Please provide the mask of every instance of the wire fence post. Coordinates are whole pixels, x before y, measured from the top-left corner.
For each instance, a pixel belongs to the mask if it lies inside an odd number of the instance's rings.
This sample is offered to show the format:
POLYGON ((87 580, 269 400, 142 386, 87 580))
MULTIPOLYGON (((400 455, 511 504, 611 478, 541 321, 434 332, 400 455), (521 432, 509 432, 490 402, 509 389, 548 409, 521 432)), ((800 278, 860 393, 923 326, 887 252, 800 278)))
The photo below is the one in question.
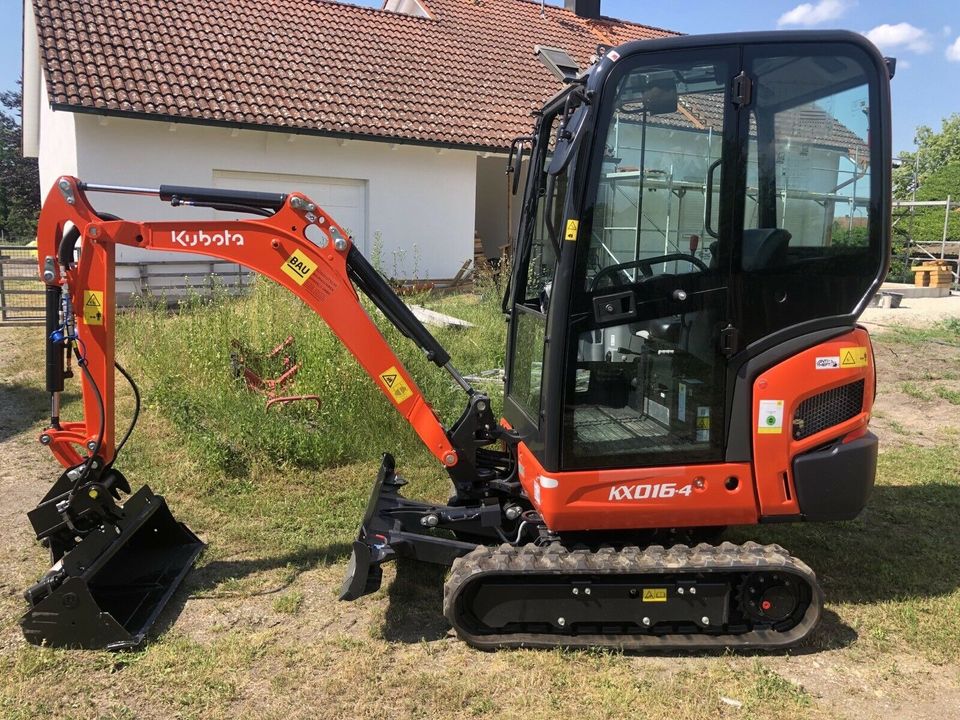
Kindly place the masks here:
POLYGON ((0 322, 6 321, 7 317, 6 304, 4 275, 3 256, 0 254, 0 322))
POLYGON ((949 194, 946 200, 944 222, 943 227, 940 259, 945 260, 945 252, 947 239, 951 205, 951 197, 949 194))

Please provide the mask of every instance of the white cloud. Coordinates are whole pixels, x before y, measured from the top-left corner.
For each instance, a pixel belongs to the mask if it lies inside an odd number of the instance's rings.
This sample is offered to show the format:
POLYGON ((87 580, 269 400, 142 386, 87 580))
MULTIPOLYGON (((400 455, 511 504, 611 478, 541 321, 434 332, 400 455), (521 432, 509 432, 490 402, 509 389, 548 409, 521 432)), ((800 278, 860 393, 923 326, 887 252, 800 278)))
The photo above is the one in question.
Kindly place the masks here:
POLYGON ((848 0, 820 0, 816 3, 803 3, 795 7, 781 16, 778 21, 778 26, 794 25, 811 26, 834 20, 842 16, 851 4, 848 0))
POLYGON ((931 47, 926 31, 905 22, 893 25, 883 24, 875 27, 865 34, 867 38, 882 50, 887 51, 901 48, 905 48, 918 53, 924 53, 929 51, 931 47))
POLYGON ((945 54, 948 60, 954 62, 960 62, 960 36, 958 36, 954 42, 947 47, 945 54))
POLYGON ((949 25, 947 25, 943 27, 942 32, 944 37, 948 37, 953 34, 952 33, 952 27, 949 25))
POLYGON ((913 66, 908 60, 904 59, 899 59, 898 57, 897 62, 897 70, 904 70, 909 69, 913 66))

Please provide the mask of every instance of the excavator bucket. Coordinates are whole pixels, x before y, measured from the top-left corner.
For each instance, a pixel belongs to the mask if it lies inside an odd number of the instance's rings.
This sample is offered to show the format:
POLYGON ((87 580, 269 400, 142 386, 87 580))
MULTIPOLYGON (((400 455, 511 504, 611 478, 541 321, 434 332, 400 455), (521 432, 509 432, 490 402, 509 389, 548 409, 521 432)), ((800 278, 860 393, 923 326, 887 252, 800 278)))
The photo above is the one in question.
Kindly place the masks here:
MULTIPOLYGON (((205 546, 195 534, 173 517, 164 499, 144 486, 129 498, 122 507, 113 505, 114 515, 90 531, 73 547, 67 550, 39 582, 26 591, 25 596, 32 607, 20 620, 26 639, 33 644, 88 649, 126 649, 139 645, 205 546)), ((42 502, 30 517, 42 540, 45 534, 56 558, 58 551, 51 525, 36 527, 48 514, 42 502)))

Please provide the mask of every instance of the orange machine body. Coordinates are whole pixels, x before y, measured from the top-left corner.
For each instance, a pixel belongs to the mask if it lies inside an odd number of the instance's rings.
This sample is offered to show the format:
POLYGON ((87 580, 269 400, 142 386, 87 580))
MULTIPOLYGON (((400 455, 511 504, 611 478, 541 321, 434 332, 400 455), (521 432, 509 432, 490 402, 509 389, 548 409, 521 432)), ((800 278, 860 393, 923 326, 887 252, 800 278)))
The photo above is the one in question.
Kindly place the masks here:
POLYGON ((872 349, 867 331, 859 327, 832 340, 815 345, 767 369, 754 380, 752 396, 752 438, 753 462, 723 463, 681 466, 548 472, 524 443, 518 445, 519 478, 528 497, 551 529, 558 532, 747 524, 782 516, 800 516, 792 469, 794 458, 838 440, 849 441, 865 435, 874 398, 875 373, 872 349), (795 440, 798 406, 807 399, 863 379, 864 383, 863 403, 857 415, 823 430, 795 440))

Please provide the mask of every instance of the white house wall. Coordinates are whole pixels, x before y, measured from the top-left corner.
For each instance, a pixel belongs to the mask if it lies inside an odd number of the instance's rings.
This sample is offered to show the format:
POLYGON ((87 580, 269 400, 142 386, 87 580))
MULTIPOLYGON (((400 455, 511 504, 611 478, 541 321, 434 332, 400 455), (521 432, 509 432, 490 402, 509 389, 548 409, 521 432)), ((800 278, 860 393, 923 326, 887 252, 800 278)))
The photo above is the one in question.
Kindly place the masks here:
POLYGON ((505 172, 507 156, 496 155, 488 157, 477 156, 476 217, 476 231, 482 240, 484 252, 488 258, 497 258, 503 254, 504 246, 508 245, 515 236, 517 231, 523 199, 526 163, 524 164, 517 195, 508 195, 508 179, 505 172), (508 204, 510 208, 510 220, 507 216, 508 204))
POLYGON ((77 161, 77 141, 75 115, 67 112, 55 112, 50 110, 45 82, 40 82, 39 149, 38 159, 41 200, 45 197, 57 177, 65 174, 76 175, 78 170, 77 161))
MULTIPOLYGON (((44 147, 40 179, 48 188, 58 174, 73 172, 81 178, 106 184, 156 187, 162 183, 201 186, 223 186, 224 173, 260 173, 282 179, 289 175, 316 178, 340 178, 363 182, 367 187, 365 237, 356 239, 356 244, 370 254, 378 244, 384 270, 403 276, 450 278, 473 253, 476 171, 476 155, 471 152, 316 137, 249 130, 234 131, 219 127, 53 113, 44 102, 42 115, 48 123, 52 116, 70 118, 77 124, 73 147, 44 147)), ((191 217, 210 217, 213 211, 174 207, 146 197, 96 194, 96 208, 124 217, 163 220, 191 217)), ((159 260, 158 253, 121 247, 118 260, 159 260)), ((64 142, 61 132, 42 132, 42 142, 64 142)), ((170 255, 169 259, 183 259, 183 255, 170 255)))

